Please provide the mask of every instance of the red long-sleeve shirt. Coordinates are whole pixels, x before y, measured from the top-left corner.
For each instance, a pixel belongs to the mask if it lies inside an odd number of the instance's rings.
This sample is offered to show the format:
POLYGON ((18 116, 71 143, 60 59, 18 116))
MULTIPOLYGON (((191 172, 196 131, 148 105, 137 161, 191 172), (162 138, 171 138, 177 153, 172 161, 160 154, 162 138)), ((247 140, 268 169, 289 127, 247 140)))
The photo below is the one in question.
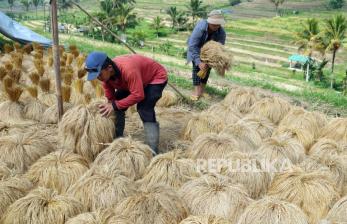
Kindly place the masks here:
POLYGON ((135 54, 136 55, 125 55, 114 58, 113 60, 118 68, 119 68, 120 74, 115 80, 111 80, 102 83, 104 90, 106 98, 111 101, 114 101, 118 109, 125 109, 143 100, 145 96, 144 95, 144 88, 149 84, 161 84, 167 82, 167 72, 163 66, 151 59, 144 56, 135 54), (129 96, 121 100, 115 100, 115 90, 127 90, 131 93, 129 96))

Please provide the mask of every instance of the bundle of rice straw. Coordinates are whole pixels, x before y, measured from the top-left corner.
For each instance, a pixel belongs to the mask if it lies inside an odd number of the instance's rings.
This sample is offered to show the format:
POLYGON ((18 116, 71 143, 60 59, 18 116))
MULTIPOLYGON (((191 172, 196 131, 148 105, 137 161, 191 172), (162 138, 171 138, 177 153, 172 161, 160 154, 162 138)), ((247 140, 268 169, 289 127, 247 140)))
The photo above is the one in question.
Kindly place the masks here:
POLYGON ((90 161, 93 161, 96 156, 100 152, 104 149, 104 145, 99 143, 108 143, 113 140, 114 130, 115 129, 114 122, 114 116, 106 117, 102 117, 99 111, 99 107, 100 103, 98 102, 87 106, 81 105, 75 107, 67 111, 64 115, 61 121, 58 126, 58 134, 61 144, 63 148, 70 149, 74 152, 81 155, 90 161))
POLYGON ((33 72, 29 74, 29 78, 31 82, 31 84, 35 85, 39 85, 40 77, 38 73, 37 72, 33 72))
POLYGON ((234 151, 238 151, 242 150, 240 147, 239 143, 233 138, 227 135, 221 134, 205 134, 200 136, 195 140, 188 153, 191 159, 203 159, 220 158, 224 158, 228 155, 227 154, 234 151))
POLYGON ((192 117, 188 122, 184 129, 183 134, 183 139, 186 140, 194 141, 199 135, 206 133, 218 133, 223 130, 224 126, 225 128, 225 123, 221 118, 216 115, 205 112, 201 112, 200 114, 197 114, 192 117))
POLYGON ((86 104, 86 103, 84 95, 84 89, 83 91, 84 85, 84 80, 82 79, 76 79, 78 80, 74 80, 73 84, 74 90, 72 93, 71 100, 72 103, 76 105, 82 104, 86 104))
POLYGON ((112 216, 115 216, 114 212, 112 210, 108 209, 104 210, 100 210, 93 212, 83 213, 73 218, 70 218, 65 224, 109 224, 109 222, 112 216))
POLYGON ((142 179, 137 182, 143 186, 150 186, 156 184, 165 184, 170 186, 175 189, 179 189, 184 183, 190 180, 195 177, 199 176, 194 163, 192 160, 184 158, 184 152, 181 150, 174 150, 164 154, 160 154, 153 159, 148 167, 147 167, 142 179))
POLYGON ((275 136, 264 140, 263 144, 258 148, 257 153, 263 158, 267 161, 274 163, 275 167, 279 169, 282 164, 289 160, 293 164, 297 164, 303 161, 305 157, 305 150, 302 144, 297 140, 284 135, 280 136, 275 136))
POLYGON ((20 198, 24 197, 33 187, 32 183, 27 179, 16 176, 3 181, 0 181, 0 220, 7 208, 13 203, 20 198))
POLYGON ((76 154, 70 152, 64 151, 57 151, 40 158, 36 163, 31 166, 26 174, 27 178, 32 181, 34 185, 49 188, 55 190, 59 193, 65 193, 67 189, 81 177, 83 173, 87 171, 89 167, 88 162, 82 157, 76 154))
POLYGON ((342 198, 337 202, 336 202, 332 209, 330 210, 326 218, 326 219, 328 222, 329 223, 333 223, 340 224, 347 223, 347 217, 346 213, 347 209, 347 196, 346 196, 342 198))
POLYGON ((86 211, 85 207, 74 198, 65 196, 59 195, 53 190, 40 187, 32 191, 26 196, 18 200, 9 207, 2 218, 0 223, 7 224, 13 223, 20 224, 25 224, 29 223, 44 224, 50 223, 51 224, 64 224, 66 220, 79 214, 86 211))
POLYGON ((99 209, 105 209, 116 205, 123 199, 134 194, 136 191, 136 187, 133 181, 126 177, 122 175, 120 171, 110 169, 105 163, 105 166, 99 167, 93 167, 88 171, 74 184, 68 189, 67 194, 75 198, 85 205, 89 209, 87 210, 95 211, 99 209))
POLYGON ((38 92, 37 87, 27 87, 27 90, 30 94, 32 98, 31 100, 25 102, 24 105, 24 117, 28 119, 39 121, 41 120, 42 116, 42 114, 46 111, 47 107, 47 106, 40 101, 38 99, 38 92))
POLYGON ((287 114, 290 110, 291 109, 291 105, 286 101, 278 97, 268 97, 260 100, 253 105, 251 110, 252 112, 253 113, 267 118, 275 124, 277 125, 287 114))
POLYGON ((280 123, 279 126, 280 129, 284 127, 292 127, 302 129, 304 129, 313 133, 315 137, 318 137, 320 133, 321 129, 327 122, 327 118, 322 115, 316 112, 310 112, 306 111, 303 109, 299 108, 295 108, 290 111, 283 119, 280 123))
POLYGON ((231 106, 237 108, 241 113, 245 114, 250 112, 252 107, 260 98, 257 93, 254 90, 250 89, 242 88, 236 88, 238 89, 231 90, 229 94, 227 95, 223 101, 223 104, 230 107, 231 106))
POLYGON ((235 139, 239 143, 240 149, 241 151, 248 152, 253 152, 262 144, 262 140, 260 135, 250 126, 246 123, 242 121, 239 121, 236 123, 226 126, 221 133, 222 134, 228 135, 235 139))
POLYGON ((211 68, 215 69, 218 75, 223 76, 225 75, 225 71, 230 69, 232 62, 232 57, 231 53, 227 51, 225 47, 221 44, 217 42, 213 41, 210 41, 203 45, 201 49, 200 54, 200 58, 202 62, 207 63, 207 65, 211 68))
POLYGON ((347 118, 335 118, 325 126, 320 137, 321 138, 326 138, 331 139, 336 141, 341 142, 344 144, 347 144, 347 118))
POLYGON ((320 158, 315 156, 311 156, 307 158, 301 163, 299 164, 300 168, 304 169, 307 172, 319 171, 326 174, 324 175, 331 180, 332 180, 336 189, 339 193, 343 193, 346 179, 346 164, 343 158, 341 158, 335 155, 329 155, 325 158, 320 158))
POLYGON ((334 140, 325 138, 320 138, 322 139, 318 139, 316 143, 311 147, 308 153, 310 155, 315 156, 324 157, 327 155, 341 155, 347 152, 343 147, 344 146, 334 140))
POLYGON ((6 43, 5 45, 4 43, 3 50, 6 54, 8 54, 14 50, 13 46, 10 45, 6 43))
POLYGON ((124 175, 133 180, 140 179, 144 173, 146 168, 149 164, 152 158, 152 154, 149 146, 141 142, 133 140, 132 138, 119 138, 114 140, 110 146, 109 146, 102 152, 97 156, 93 164, 94 167, 102 166, 106 165, 112 170, 117 170, 121 171, 124 175))
POLYGON ((265 169, 256 155, 252 154, 248 154, 239 152, 231 152, 226 158, 228 162, 225 166, 221 168, 220 173, 223 175, 230 177, 232 183, 236 184, 240 184, 244 186, 248 193, 252 198, 256 199, 262 196, 266 193, 271 181, 271 177, 269 173, 265 169))
POLYGON ((13 166, 13 170, 19 173, 23 173, 37 160, 41 157, 53 151, 54 147, 47 139, 47 133, 44 131, 38 132, 19 133, 7 136, 0 137, 0 160, 12 166, 13 166))
POLYGON ((229 220, 212 215, 207 215, 203 216, 190 216, 179 223, 181 224, 231 224, 231 222, 229 220))
POLYGON ((325 217, 329 210, 339 197, 337 192, 331 179, 326 176, 325 173, 320 171, 306 172, 299 168, 295 168, 291 171, 289 171, 276 175, 267 194, 270 196, 293 203, 300 207, 308 217, 310 223, 318 223, 319 220, 325 217))
MULTIPOLYGON (((112 216, 107 223, 108 224, 133 224, 127 217, 119 215, 115 215, 117 216, 112 216)), ((101 223, 99 224, 103 224, 105 223, 101 223)))
POLYGON ((264 198, 254 202, 247 207, 245 211, 241 216, 237 224, 256 224, 271 223, 276 224, 274 223, 283 224, 309 224, 307 217, 302 211, 301 209, 294 204, 279 200, 275 198, 269 197, 264 198))
POLYGON ((236 185, 232 184, 230 178, 220 175, 204 175, 196 179, 190 181, 184 184, 179 191, 180 196, 187 204, 192 215, 214 215, 228 219, 233 223, 235 223, 248 205, 253 201, 248 195, 242 185, 236 185))
POLYGON ((162 96, 156 104, 156 106, 163 107, 169 107, 173 105, 177 104, 178 100, 178 99, 175 93, 171 91, 167 90, 164 90, 162 94, 162 96))
POLYGON ((285 135, 290 138, 293 138, 299 141, 304 147, 306 151, 307 152, 314 143, 315 139, 314 133, 309 130, 298 127, 288 126, 282 126, 275 130, 275 131, 273 134, 273 136, 285 135))
POLYGON ((242 117, 242 122, 246 123, 250 128, 258 132, 258 133, 262 139, 265 139, 271 137, 273 132, 275 128, 275 126, 271 121, 264 117, 262 117, 258 115, 252 114, 248 114, 248 115, 243 118, 242 117))
POLYGON ((51 83, 49 79, 47 78, 43 78, 39 81, 39 85, 42 91, 41 92, 38 97, 38 98, 40 101, 48 106, 51 106, 56 104, 57 99, 55 95, 55 94, 50 93, 51 85, 51 83))
POLYGON ((225 104, 219 103, 210 107, 207 111, 207 113, 208 113, 221 118, 226 124, 232 124, 237 122, 241 117, 242 116, 234 107, 230 106, 226 106, 225 104))
POLYGON ((188 216, 188 212, 187 208, 185 204, 174 190, 168 186, 164 185, 156 185, 143 189, 139 192, 129 197, 124 200, 117 206, 115 210, 116 214, 120 214, 128 217, 130 221, 134 224, 142 224, 146 223, 157 224, 176 224, 178 223, 188 216))
POLYGON ((23 121, 23 107, 22 103, 19 102, 19 99, 23 91, 19 86, 14 86, 7 88, 5 85, 5 92, 7 96, 8 100, 0 103, 0 121, 2 121, 10 123, 18 123, 19 121, 23 121))

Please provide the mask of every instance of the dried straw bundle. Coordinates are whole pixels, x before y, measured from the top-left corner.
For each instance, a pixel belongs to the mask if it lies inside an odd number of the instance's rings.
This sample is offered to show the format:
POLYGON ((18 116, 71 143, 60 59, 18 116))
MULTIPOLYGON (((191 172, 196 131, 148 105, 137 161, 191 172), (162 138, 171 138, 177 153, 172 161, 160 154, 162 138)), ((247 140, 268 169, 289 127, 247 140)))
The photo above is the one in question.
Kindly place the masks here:
POLYGON ((6 71, 5 67, 0 67, 0 81, 2 81, 5 77, 7 74, 7 69, 6 71))
POLYGON ((269 98, 264 98, 254 104, 251 109, 252 113, 262 116, 267 118, 275 124, 277 125, 287 114, 290 110, 291 109, 291 105, 286 101, 280 98, 276 97, 267 97, 269 98))
MULTIPOLYGON (((42 116, 41 122, 47 124, 57 124, 58 122, 58 106, 55 104, 46 109, 42 116)), ((73 108, 73 105, 69 103, 65 103, 64 101, 63 107, 64 113, 73 108)), ((63 96, 64 98, 64 93, 63 96)))
POLYGON ((289 160, 293 164, 297 164, 303 161, 305 157, 305 150, 302 144, 295 139, 285 136, 275 136, 265 140, 261 146, 256 152, 261 156, 267 161, 271 162, 275 162, 275 167, 279 169, 282 164, 289 160))
POLYGON ((95 89, 95 92, 96 98, 103 98, 105 94, 104 91, 103 87, 101 85, 97 85, 95 89))
POLYGON ((78 69, 82 68, 86 58, 86 56, 82 54, 80 54, 76 59, 76 65, 78 69))
POLYGON ((147 167, 142 179, 137 182, 143 186, 150 186, 156 184, 165 184, 170 186, 175 189, 179 189, 184 183, 190 180, 195 177, 199 176, 194 163, 192 160, 184 158, 184 152, 181 150, 174 150, 164 154, 160 154, 153 159, 148 167, 147 167))
POLYGON ((73 87, 74 91, 72 92, 71 101, 73 104, 78 105, 82 104, 86 104, 84 95, 83 92, 84 94, 83 88, 84 90, 84 80, 82 79, 78 79, 73 81, 73 87))
POLYGON ((12 45, 11 47, 11 45, 6 43, 5 45, 4 43, 3 50, 6 54, 7 54, 11 53, 14 49, 12 45))
POLYGON ((32 84, 37 85, 39 85, 40 79, 40 77, 38 73, 37 72, 33 72, 31 73, 30 73, 29 77, 32 83, 32 84))
POLYGON ((329 210, 338 198, 339 196, 335 189, 333 182, 326 176, 324 172, 317 171, 311 172, 304 172, 302 169, 296 168, 294 170, 281 173, 275 176, 267 195, 293 203, 300 207, 308 217, 310 223, 316 223, 325 216, 329 210))
MULTIPOLYGON (((119 215, 115 215, 117 216, 112 216, 107 223, 108 224, 133 224, 127 217, 119 215)), ((101 224, 103 224, 102 222, 101 224)))
POLYGON ((207 113, 208 112, 203 112, 201 113, 193 116, 188 122, 184 129, 183 134, 183 139, 185 140, 189 140, 193 141, 194 140, 200 135, 206 133, 218 133, 224 129, 225 125, 225 124, 223 120, 219 117, 215 115, 207 113))
POLYGON ((81 177, 83 173, 87 171, 89 167, 88 162, 82 157, 76 154, 70 152, 64 151, 56 151, 45 156, 41 158, 31 166, 26 174, 27 178, 32 181, 34 185, 49 188, 55 190, 60 194, 65 193, 67 189, 81 177))
POLYGON ((74 57, 71 53, 67 53, 66 64, 67 65, 71 65, 73 61, 74 57))
POLYGON ((324 157, 327 155, 341 155, 347 152, 343 147, 344 146, 340 144, 334 140, 325 138, 321 138, 323 139, 318 139, 316 143, 311 147, 308 154, 312 156, 324 157))
POLYGON ((78 70, 77 75, 79 79, 82 79, 87 73, 87 71, 83 68, 82 68, 78 70))
POLYGON ((235 185, 231 184, 231 180, 227 177, 219 175, 205 175, 185 183, 179 191, 180 196, 187 204, 192 215, 214 215, 228 219, 233 223, 235 223, 248 205, 253 201, 247 194, 245 189, 240 185, 235 185))
POLYGON ((112 217, 115 215, 114 212, 108 209, 106 210, 99 210, 95 212, 93 212, 83 213, 75 217, 68 220, 65 224, 109 224, 112 217))
POLYGON ((22 74, 21 75, 21 70, 16 68, 17 69, 14 69, 10 71, 7 73, 8 77, 10 77, 15 83, 19 83, 20 79, 22 74))
POLYGON ((12 168, 19 173, 23 173, 37 160, 41 157, 53 151, 55 149, 48 140, 47 142, 47 135, 46 131, 36 132, 29 132, 23 133, 19 133, 7 136, 0 137, 0 160, 14 167, 12 168))
POLYGON ((213 41, 209 41, 201 48, 200 57, 201 61, 208 64, 208 66, 216 70, 217 74, 221 75, 219 76, 223 76, 225 75, 225 71, 230 69, 232 62, 232 57, 231 53, 227 51, 225 47, 221 44, 217 42, 213 41))
POLYGON ((301 210, 300 208, 293 204, 273 198, 269 197, 264 198, 254 202, 247 207, 245 211, 239 219, 238 224, 258 224, 269 223, 276 224, 274 223, 287 224, 309 224, 307 217, 301 210))
POLYGON ((207 110, 207 112, 221 118, 226 124, 231 124, 235 123, 240 119, 242 115, 236 109, 231 106, 227 106, 224 104, 220 103, 214 105, 207 110))
POLYGON ((242 118, 242 122, 246 123, 250 128, 258 132, 258 133, 262 139, 265 139, 271 137, 273 132, 275 128, 275 126, 271 121, 264 117, 259 116, 254 114, 250 114, 242 118))
POLYGON ((98 102, 87 106, 81 105, 75 107, 67 111, 64 115, 58 127, 58 135, 62 145, 65 149, 70 149, 74 152, 81 155, 90 161, 93 161, 96 156, 100 152, 104 149, 104 145, 98 143, 107 143, 112 141, 114 132, 114 116, 107 117, 102 117, 99 111, 99 107, 100 103, 98 102))
POLYGON ((130 221, 134 224, 142 224, 146 223, 157 224, 178 224, 182 220, 187 217, 188 211, 185 204, 174 190, 168 186, 162 185, 156 185, 142 190, 134 195, 129 197, 124 200, 117 206, 115 210, 116 214, 121 214, 129 218, 130 221))
POLYGON ((31 53, 33 49, 31 44, 27 43, 29 44, 25 44, 23 47, 23 51, 27 54, 30 54, 31 53))
POLYGON ((229 107, 231 106, 234 107, 240 111, 240 112, 245 114, 250 112, 252 107, 260 98, 256 92, 254 90, 242 88, 238 88, 234 90, 233 90, 227 95, 223 101, 223 105, 224 104, 229 107))
POLYGON ((296 139, 303 145, 307 152, 315 141, 314 133, 309 130, 298 127, 286 126, 280 126, 273 134, 273 136, 284 135, 288 136, 287 137, 296 139))
POLYGON ((47 63, 48 67, 52 67, 53 65, 53 63, 54 61, 52 56, 49 56, 47 60, 47 63))
POLYGON ((38 92, 37 87, 27 87, 27 90, 30 94, 33 99, 30 100, 25 102, 23 111, 24 113, 24 117, 28 119, 39 121, 41 120, 42 116, 43 115, 47 108, 47 106, 37 99, 38 95, 38 92))
POLYGON ((47 78, 43 78, 39 81, 39 85, 42 91, 39 95, 38 98, 40 101, 48 106, 52 106, 56 104, 57 99, 55 95, 55 94, 50 93, 51 85, 51 83, 49 79, 47 78))
POLYGON ((322 131, 320 138, 326 138, 334 140, 340 142, 344 142, 342 143, 347 144, 347 118, 336 118, 326 125, 322 131))
MULTIPOLYGON (((0 181, 0 220, 3 215, 8 207, 13 203, 20 198, 24 197, 33 187, 32 183, 28 180, 28 179, 17 176, 18 177, 12 177, 6 180, 2 181, 0 181)), ((0 221, 0 223, 4 223, 2 222, 0 221)))
POLYGON ((240 184, 244 186, 248 193, 252 198, 256 199, 262 196, 266 193, 271 181, 271 177, 269 173, 265 169, 261 163, 255 155, 238 152, 231 152, 226 158, 228 162, 225 167, 221 168, 220 173, 226 176, 230 177, 232 183, 236 184, 240 184))
POLYGON ((99 209, 105 209, 116 205, 122 200, 127 197, 132 195, 136 192, 136 188, 134 182, 128 178, 122 175, 121 171, 117 171, 110 169, 107 165, 99 167, 93 167, 86 173, 74 184, 68 189, 67 194, 72 196, 78 200, 86 206, 88 210, 95 211, 99 209))
POLYGON ((246 152, 253 152, 262 144, 262 140, 260 135, 250 126, 246 123, 242 121, 239 121, 236 123, 226 126, 221 133, 221 134, 225 134, 230 136, 235 139, 239 143, 240 147, 240 150, 246 152))
POLYGON ((113 141, 111 145, 109 146, 102 152, 97 156, 94 162, 94 166, 102 166, 106 165, 112 170, 117 170, 121 171, 124 175, 133 180, 140 179, 144 173, 146 168, 149 164, 152 158, 152 154, 150 149, 148 145, 141 143, 143 142, 136 141, 130 138, 120 138, 113 141))
POLYGON ((296 112, 298 109, 294 110, 291 110, 283 119, 280 123, 279 125, 279 129, 286 127, 290 127, 302 129, 312 132, 315 137, 318 137, 320 133, 321 129, 327 122, 326 118, 323 116, 319 116, 319 114, 317 113, 313 113, 305 111, 303 112, 305 113, 297 114, 296 112))
POLYGON ((43 188, 37 188, 29 193, 28 195, 18 200, 10 206, 1 219, 1 223, 6 224, 14 223, 19 224, 35 223, 36 224, 64 224, 66 220, 79 214, 86 210, 83 205, 73 198, 65 196, 58 195, 54 190, 43 188))
POLYGON ((7 83, 9 84, 5 84, 7 79, 5 81, 4 79, 5 90, 8 100, 1 103, 0 104, 0 121, 2 121, 10 123, 16 123, 19 121, 23 121, 23 106, 19 101, 19 99, 23 91, 19 86, 14 86, 7 88, 6 85, 9 85, 10 82, 7 83))
POLYGON ((223 218, 217 217, 213 215, 208 215, 204 216, 190 216, 179 223, 182 224, 230 224, 232 223, 228 220, 223 218))
POLYGON ((337 202, 336 202, 332 209, 330 210, 326 218, 330 223, 336 224, 340 224, 347 223, 347 217, 346 213, 347 209, 347 196, 346 196, 342 198, 337 202))
POLYGON ((195 159, 203 159, 220 158, 224 158, 226 157, 228 153, 235 151, 240 151, 241 149, 239 143, 233 138, 227 135, 221 134, 217 134, 211 133, 213 134, 205 134, 198 137, 193 143, 190 150, 189 151, 190 158, 195 159))
POLYGON ((171 91, 167 90, 164 90, 162 94, 162 96, 156 104, 157 106, 162 107, 169 107, 173 105, 177 104, 178 100, 178 99, 175 93, 171 91))
POLYGON ((72 82, 73 78, 73 73, 67 72, 64 73, 62 79, 63 77, 63 83, 68 86, 69 86, 71 85, 73 81, 72 82))

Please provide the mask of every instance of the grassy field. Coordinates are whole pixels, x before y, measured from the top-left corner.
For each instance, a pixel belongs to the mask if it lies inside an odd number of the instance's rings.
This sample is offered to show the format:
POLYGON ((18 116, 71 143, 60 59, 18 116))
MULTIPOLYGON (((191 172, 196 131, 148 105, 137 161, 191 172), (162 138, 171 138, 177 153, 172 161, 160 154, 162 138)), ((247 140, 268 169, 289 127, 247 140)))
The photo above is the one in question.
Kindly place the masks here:
MULTIPOLYGON (((288 57, 292 54, 297 52, 297 46, 295 46, 295 32, 300 31, 300 25, 308 18, 317 17, 323 25, 323 20, 337 13, 341 13, 347 16, 347 10, 335 11, 326 10, 325 1, 293 0, 286 3, 280 8, 289 12, 297 9, 300 13, 296 15, 287 14, 281 17, 275 17, 276 12, 272 4, 267 0, 255 0, 251 2, 245 2, 233 8, 233 13, 227 16, 228 23, 225 28, 227 32, 227 48, 234 54, 234 67, 224 80, 213 74, 211 80, 211 88, 209 92, 218 96, 223 97, 229 84, 235 83, 248 86, 256 86, 302 100, 309 102, 317 108, 326 108, 327 112, 336 113, 329 111, 336 109, 341 113, 346 114, 347 98, 340 93, 317 85, 312 82, 308 83, 304 82, 302 72, 293 73, 288 67, 288 57)), ((186 40, 191 32, 173 32, 168 27, 163 30, 167 36, 158 39, 147 21, 157 15, 167 17, 164 11, 170 4, 184 10, 187 1, 182 0, 174 1, 169 3, 159 0, 150 1, 146 0, 137 0, 136 11, 139 17, 146 18, 136 28, 127 30, 128 35, 137 30, 142 30, 146 33, 145 48, 135 50, 141 53, 153 57, 175 72, 170 75, 170 80, 185 89, 190 90, 190 66, 185 65, 185 60, 182 56, 186 48, 186 40), (169 45, 168 51, 163 51, 161 45, 169 45)), ((128 53, 127 49, 117 44, 105 43, 78 36, 64 34, 60 36, 63 44, 76 44, 84 51, 101 50, 106 52, 111 56, 128 53)), ((344 78, 347 67, 347 52, 344 48, 338 52, 335 73, 338 83, 344 78)), ((22 22, 29 27, 47 36, 51 35, 42 31, 42 21, 31 20, 22 22)), ((228 1, 204 0, 212 8, 226 8, 228 1)), ((92 0, 85 0, 80 3, 90 11, 97 11, 99 7, 92 7, 92 0)), ((325 71, 327 75, 330 68, 329 64, 325 71)), ((76 11, 75 16, 83 15, 76 11)), ((327 53, 326 57, 330 59, 331 55, 327 53)), ((344 44, 347 48, 347 38, 344 44)), ((35 17, 34 11, 30 16, 35 17)), ((39 16, 43 13, 39 11, 39 16)))

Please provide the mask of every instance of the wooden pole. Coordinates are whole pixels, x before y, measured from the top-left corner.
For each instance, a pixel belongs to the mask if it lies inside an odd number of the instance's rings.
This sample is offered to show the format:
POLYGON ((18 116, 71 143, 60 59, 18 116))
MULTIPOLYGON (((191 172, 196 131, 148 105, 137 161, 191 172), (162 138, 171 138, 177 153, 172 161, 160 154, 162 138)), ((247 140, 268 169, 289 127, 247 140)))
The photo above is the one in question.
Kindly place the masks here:
POLYGON ((59 121, 61 120, 63 113, 63 105, 62 101, 61 84, 60 68, 59 41, 58 32, 57 11, 57 4, 56 0, 52 0, 50 1, 51 7, 51 22, 53 42, 53 55, 54 67, 56 86, 56 93, 58 105, 58 115, 59 121))

